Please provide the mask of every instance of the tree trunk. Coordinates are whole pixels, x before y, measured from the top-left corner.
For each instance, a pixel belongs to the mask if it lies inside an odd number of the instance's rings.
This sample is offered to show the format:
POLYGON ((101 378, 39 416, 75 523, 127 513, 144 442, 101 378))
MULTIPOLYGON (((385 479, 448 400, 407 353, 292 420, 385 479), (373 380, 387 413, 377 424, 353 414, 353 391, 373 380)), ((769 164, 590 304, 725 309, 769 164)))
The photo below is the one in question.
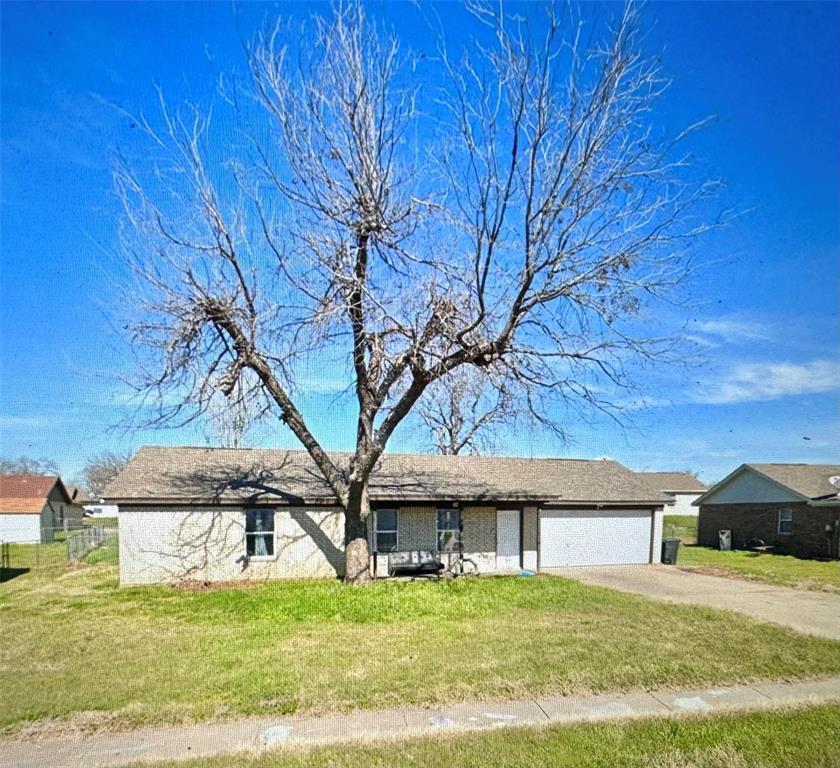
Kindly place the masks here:
POLYGON ((345 578, 346 583, 357 585, 367 583, 372 579, 370 568, 370 558, 366 523, 369 511, 369 506, 366 486, 351 484, 348 500, 345 510, 345 553, 346 557, 345 578))

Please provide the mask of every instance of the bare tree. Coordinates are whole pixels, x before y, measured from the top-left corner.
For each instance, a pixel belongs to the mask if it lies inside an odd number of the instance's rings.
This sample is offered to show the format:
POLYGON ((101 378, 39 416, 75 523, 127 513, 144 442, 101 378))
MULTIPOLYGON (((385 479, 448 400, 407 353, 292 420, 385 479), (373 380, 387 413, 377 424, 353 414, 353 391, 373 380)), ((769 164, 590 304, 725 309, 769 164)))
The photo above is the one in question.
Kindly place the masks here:
POLYGON ((132 452, 115 452, 107 451, 88 459, 82 471, 82 485, 92 498, 99 499, 103 496, 105 488, 124 467, 132 456, 132 452))
POLYGON ((586 30, 568 9, 530 23, 485 6, 471 9, 480 24, 475 42, 457 59, 441 43, 437 54, 417 59, 402 52, 395 36, 368 19, 358 3, 294 29, 279 23, 248 46, 248 82, 223 81, 222 132, 213 134, 210 111, 191 105, 173 111, 162 99, 160 120, 139 119, 151 143, 142 163, 120 162, 114 177, 125 208, 122 248, 133 271, 134 341, 143 375, 136 384, 158 409, 155 421, 177 423, 226 412, 235 420, 280 419, 309 453, 345 512, 346 580, 356 583, 370 578, 366 531, 368 479, 392 435, 430 386, 463 367, 491 371, 521 411, 561 432, 569 409, 614 411, 618 391, 633 384, 635 365, 668 355, 670 341, 652 334, 643 313, 649 303, 667 296, 686 276, 688 246, 708 226, 701 203, 716 185, 694 181, 680 146, 687 132, 670 137, 653 126, 653 107, 666 86, 657 61, 641 53, 639 11, 628 4, 612 26, 586 30), (300 406, 302 362, 342 353, 358 412, 354 456, 345 466, 327 453, 300 406), (285 43, 290 35, 306 42, 289 55, 285 43))
POLYGON ((59 475, 58 465, 52 460, 44 458, 34 458, 21 456, 16 458, 6 457, 0 457, 0 474, 4 474, 8 475, 15 474, 52 475, 59 475))
POLYGON ((496 387, 483 372, 471 367, 461 367, 430 385, 424 398, 418 403, 417 411, 437 452, 444 455, 492 453, 497 445, 496 430, 516 419, 512 400, 501 381, 496 387))

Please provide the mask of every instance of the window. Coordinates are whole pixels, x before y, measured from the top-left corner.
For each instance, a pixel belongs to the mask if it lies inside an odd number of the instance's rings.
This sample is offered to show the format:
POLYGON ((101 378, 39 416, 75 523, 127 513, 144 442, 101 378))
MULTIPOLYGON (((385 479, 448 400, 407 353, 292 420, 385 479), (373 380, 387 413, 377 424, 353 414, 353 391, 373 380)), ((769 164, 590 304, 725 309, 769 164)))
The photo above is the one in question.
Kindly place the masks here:
POLYGON ((437 530, 438 550, 442 552, 451 552, 456 551, 460 548, 461 540, 461 513, 459 509, 437 509, 437 530))
POLYGON ((791 509, 780 509, 778 512, 778 534, 789 534, 792 532, 793 524, 793 514, 791 509))
POLYGON ((391 509, 384 509, 375 511, 375 549, 379 552, 393 552, 397 550, 398 514, 397 510, 391 509))
POLYGON ((246 553, 248 557, 274 557, 274 510, 255 510, 246 510, 246 553))

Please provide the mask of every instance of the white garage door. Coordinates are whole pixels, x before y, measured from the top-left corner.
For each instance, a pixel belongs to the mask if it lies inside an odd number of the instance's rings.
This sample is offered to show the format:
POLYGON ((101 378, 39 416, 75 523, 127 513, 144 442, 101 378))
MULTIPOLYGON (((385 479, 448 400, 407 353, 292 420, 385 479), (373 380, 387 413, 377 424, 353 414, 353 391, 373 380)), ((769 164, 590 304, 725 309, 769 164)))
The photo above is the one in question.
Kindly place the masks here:
POLYGON ((540 568, 571 566, 649 563, 652 529, 652 512, 647 510, 540 510, 540 568))

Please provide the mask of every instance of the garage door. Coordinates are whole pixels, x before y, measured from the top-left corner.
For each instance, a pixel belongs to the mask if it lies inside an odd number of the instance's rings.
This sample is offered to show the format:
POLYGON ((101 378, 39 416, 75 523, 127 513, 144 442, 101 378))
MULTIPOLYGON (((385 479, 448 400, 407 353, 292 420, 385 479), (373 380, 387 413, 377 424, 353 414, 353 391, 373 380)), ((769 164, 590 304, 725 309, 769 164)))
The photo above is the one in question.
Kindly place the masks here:
POLYGON ((652 512, 647 510, 540 510, 540 568, 571 566, 649 563, 652 529, 652 512))

